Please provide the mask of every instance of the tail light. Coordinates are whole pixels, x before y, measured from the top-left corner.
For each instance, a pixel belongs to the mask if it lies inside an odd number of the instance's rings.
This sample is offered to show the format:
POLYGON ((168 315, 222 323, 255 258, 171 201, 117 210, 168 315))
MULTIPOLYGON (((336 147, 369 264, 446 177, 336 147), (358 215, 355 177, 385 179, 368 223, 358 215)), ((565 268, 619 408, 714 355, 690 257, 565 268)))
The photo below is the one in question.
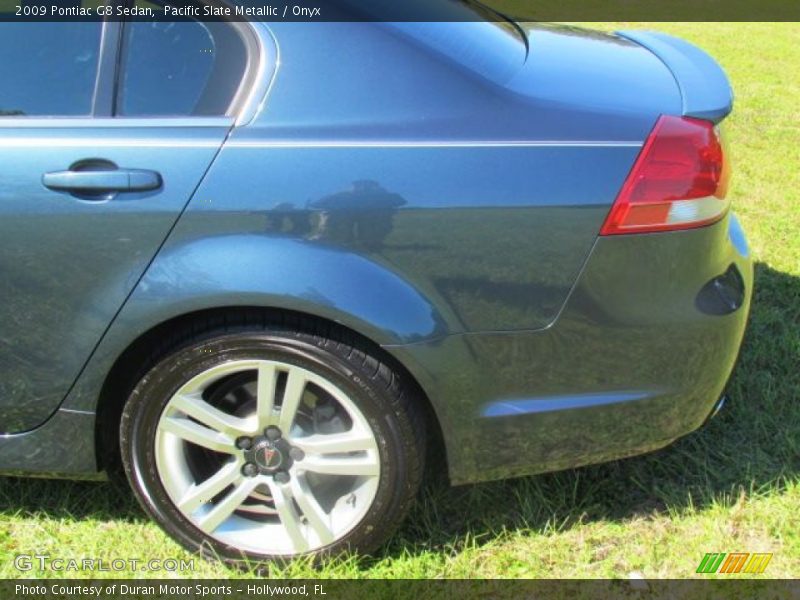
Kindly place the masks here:
POLYGON ((725 200, 729 171, 724 145, 717 130, 711 122, 687 117, 661 116, 645 143, 614 204, 601 230, 601 235, 666 231, 693 228, 714 222, 723 218, 730 204, 725 200))

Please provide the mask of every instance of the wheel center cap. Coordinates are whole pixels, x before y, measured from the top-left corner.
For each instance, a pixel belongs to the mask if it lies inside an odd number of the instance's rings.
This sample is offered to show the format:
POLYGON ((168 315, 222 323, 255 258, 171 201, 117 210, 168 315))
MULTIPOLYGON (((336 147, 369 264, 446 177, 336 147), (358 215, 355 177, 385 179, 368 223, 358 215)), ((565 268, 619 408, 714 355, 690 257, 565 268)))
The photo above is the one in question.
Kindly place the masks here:
POLYGON ((268 440, 264 440, 254 446, 252 452, 254 461, 260 469, 267 471, 272 471, 281 467, 284 462, 284 457, 281 449, 272 442, 268 440))

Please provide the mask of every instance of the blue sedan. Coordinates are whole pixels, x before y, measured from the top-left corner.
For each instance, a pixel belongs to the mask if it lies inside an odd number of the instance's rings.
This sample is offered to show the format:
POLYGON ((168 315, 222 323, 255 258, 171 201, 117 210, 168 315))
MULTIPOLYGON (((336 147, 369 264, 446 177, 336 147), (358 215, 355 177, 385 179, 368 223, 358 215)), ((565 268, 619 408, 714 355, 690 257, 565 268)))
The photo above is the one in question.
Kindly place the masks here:
POLYGON ((459 484, 546 472, 653 451, 698 428, 718 410, 742 340, 754 276, 745 238, 725 196, 730 170, 722 123, 732 108, 732 91, 720 67, 697 47, 667 35, 634 31, 609 35, 565 27, 475 19, 455 23, 142 21, 0 23, 0 473, 92 479, 124 470, 142 507, 181 545, 230 562, 376 550, 411 507, 426 472, 459 484))

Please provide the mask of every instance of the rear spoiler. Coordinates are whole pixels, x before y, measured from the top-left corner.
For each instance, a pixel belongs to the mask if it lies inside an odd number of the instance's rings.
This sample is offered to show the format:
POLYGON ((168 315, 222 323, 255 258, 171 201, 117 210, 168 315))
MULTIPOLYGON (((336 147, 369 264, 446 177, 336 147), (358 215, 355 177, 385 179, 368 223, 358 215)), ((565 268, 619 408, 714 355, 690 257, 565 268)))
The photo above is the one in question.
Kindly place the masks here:
POLYGON ((733 99, 732 91, 727 76, 717 62, 702 50, 683 40, 663 33, 640 31, 621 31, 616 34, 646 48, 662 61, 672 73, 678 85, 682 98, 682 116, 704 119, 718 123, 732 111, 733 99))

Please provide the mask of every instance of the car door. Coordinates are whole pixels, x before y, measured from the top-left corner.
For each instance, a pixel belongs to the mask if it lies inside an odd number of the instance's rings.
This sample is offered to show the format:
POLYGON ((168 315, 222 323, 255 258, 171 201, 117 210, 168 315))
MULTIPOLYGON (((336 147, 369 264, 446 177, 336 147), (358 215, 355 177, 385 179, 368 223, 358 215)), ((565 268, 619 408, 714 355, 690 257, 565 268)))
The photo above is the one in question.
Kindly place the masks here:
POLYGON ((63 399, 107 327, 161 245, 213 161, 233 123, 232 113, 246 91, 247 71, 253 68, 241 24, 185 22, 177 23, 0 23, 0 188, 0 434, 31 430, 49 417, 63 399))

